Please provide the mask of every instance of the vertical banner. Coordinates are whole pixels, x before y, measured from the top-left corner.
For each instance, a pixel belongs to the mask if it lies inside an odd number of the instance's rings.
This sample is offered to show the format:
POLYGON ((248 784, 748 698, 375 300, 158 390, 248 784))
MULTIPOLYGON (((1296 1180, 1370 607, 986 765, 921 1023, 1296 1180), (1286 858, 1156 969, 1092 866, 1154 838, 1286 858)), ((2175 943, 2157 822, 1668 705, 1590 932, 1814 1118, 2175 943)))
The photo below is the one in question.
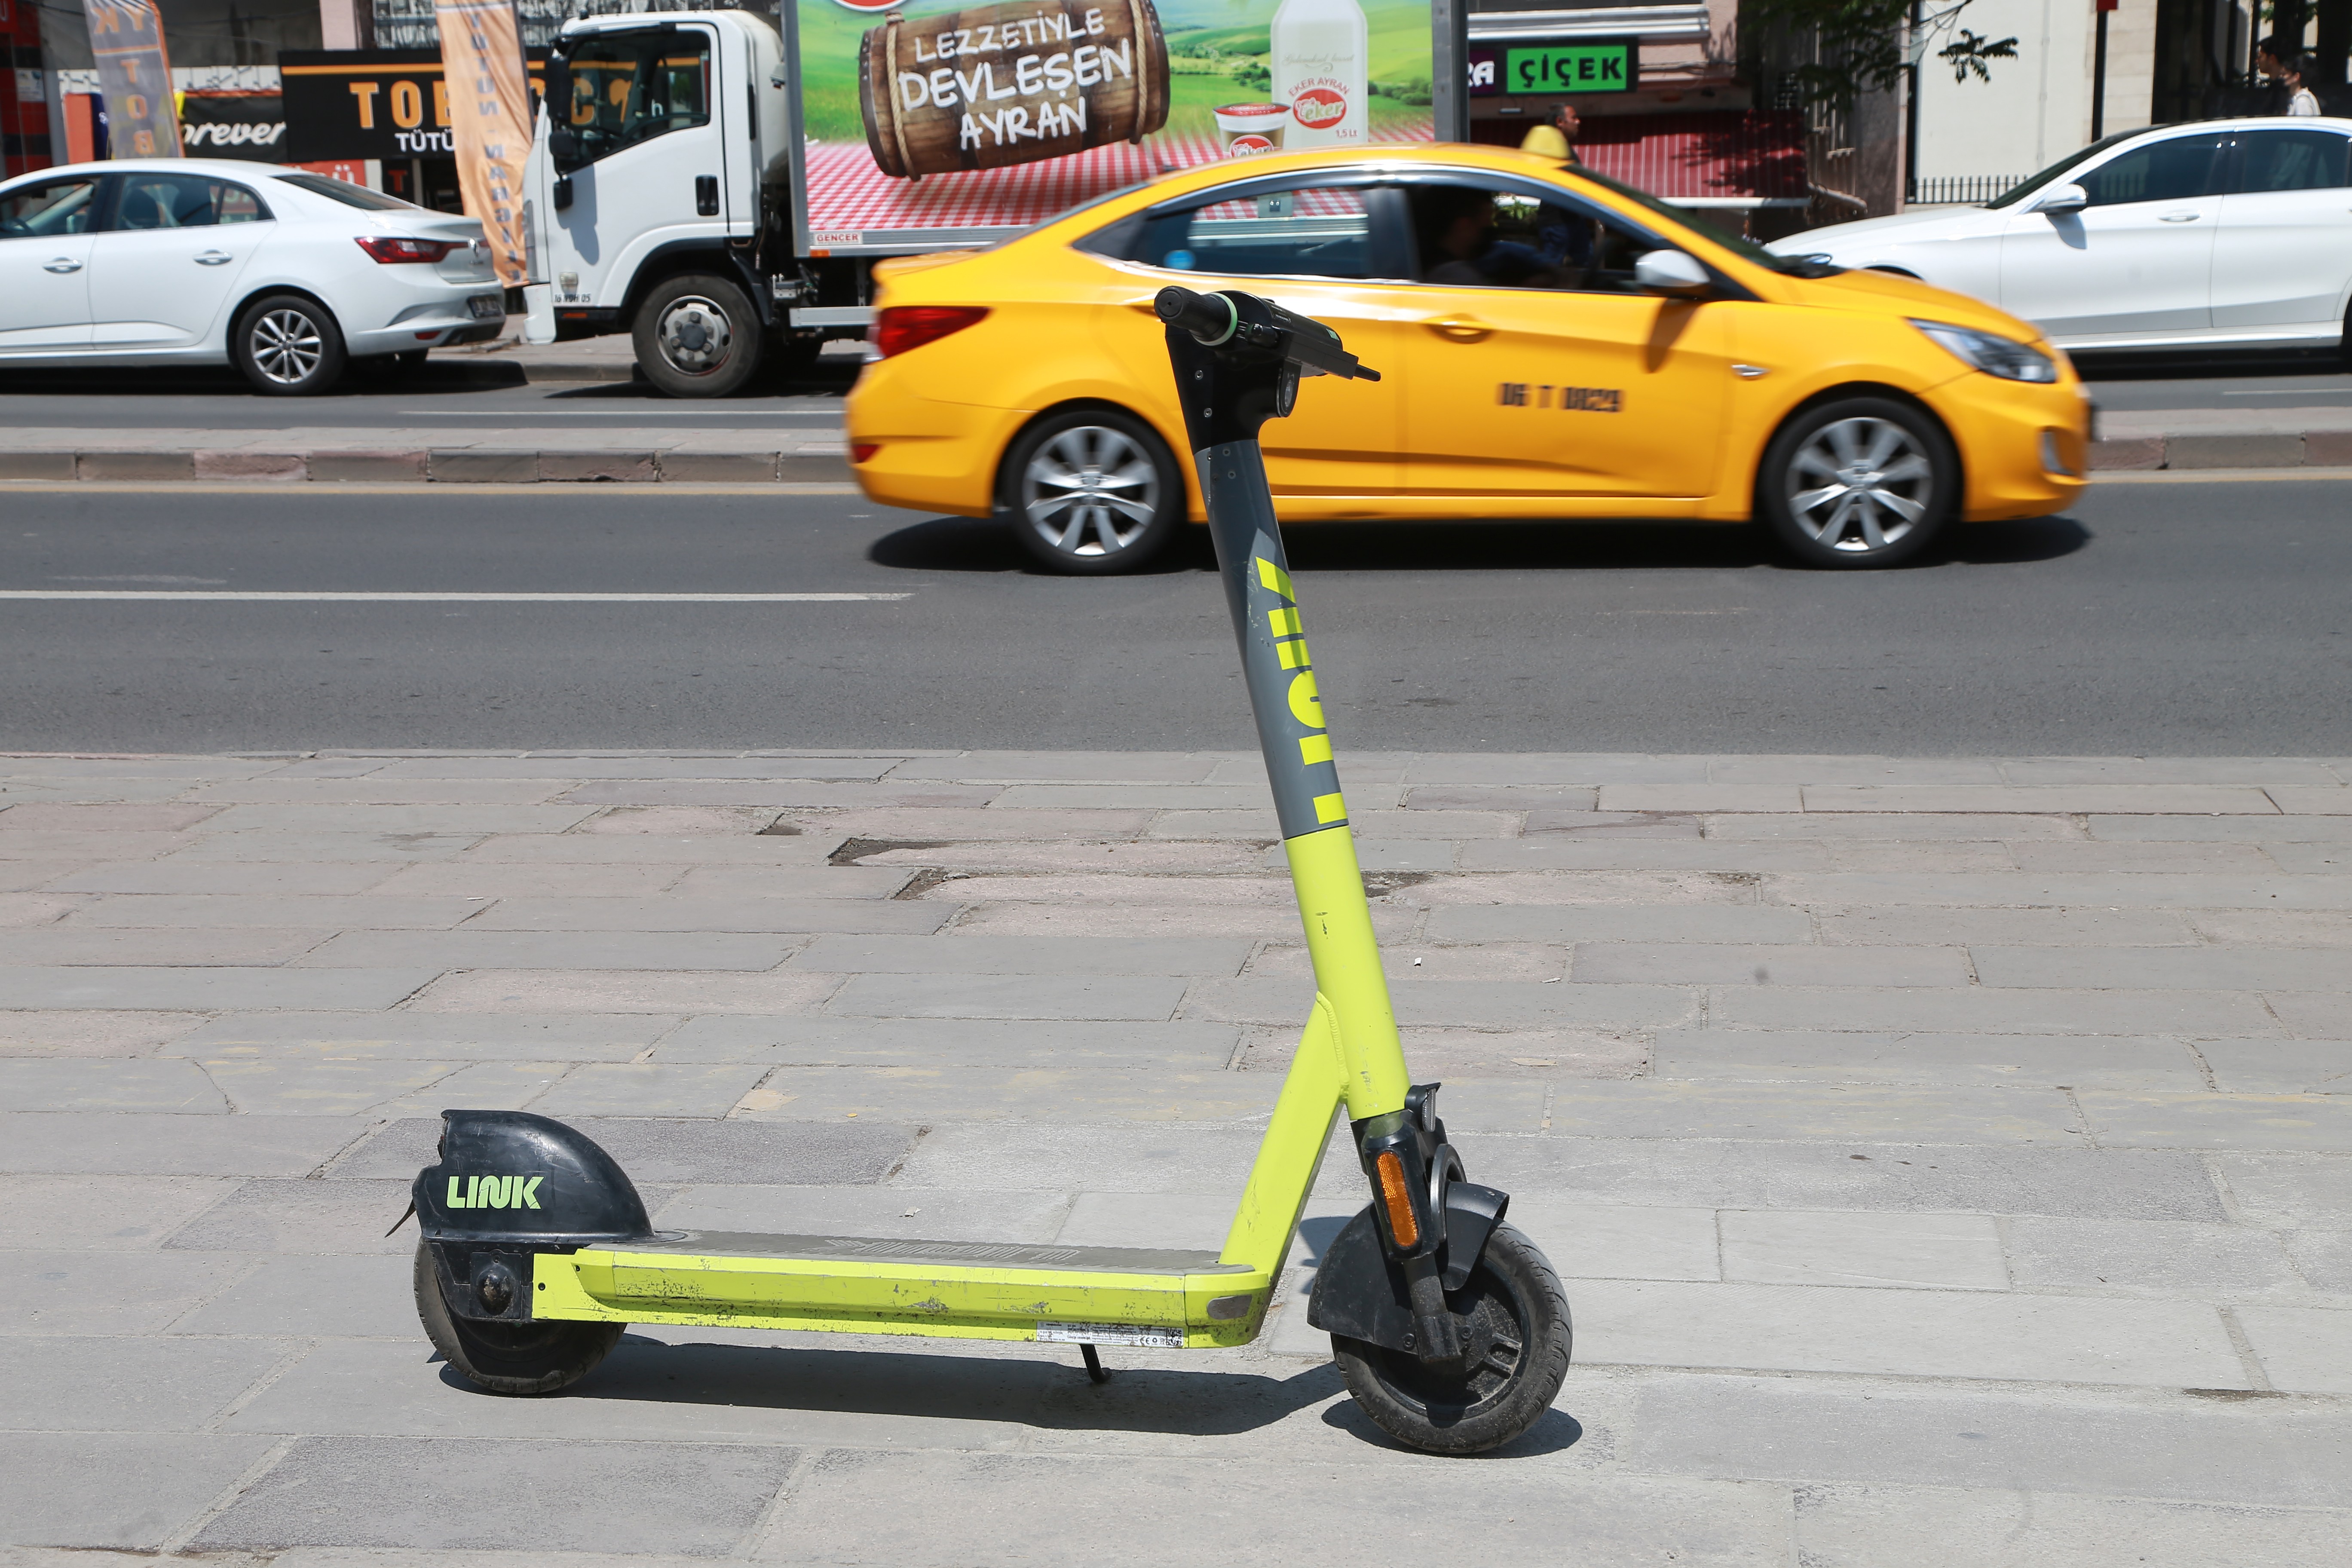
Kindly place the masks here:
POLYGON ((1034 223, 1075 203, 1173 168, 1281 151, 1429 140, 1433 133, 1432 0, 784 0, 793 5, 800 43, 810 246, 821 248, 891 246, 938 229, 998 229, 1034 223))
POLYGON ((527 243, 522 218, 522 173, 534 137, 530 93, 514 0, 436 0, 449 115, 464 208, 481 221, 500 283, 512 288, 528 283, 527 243))
POLYGON ((111 157, 178 157, 183 155, 169 65, 159 15, 152 0, 83 0, 95 64, 107 114, 111 157))

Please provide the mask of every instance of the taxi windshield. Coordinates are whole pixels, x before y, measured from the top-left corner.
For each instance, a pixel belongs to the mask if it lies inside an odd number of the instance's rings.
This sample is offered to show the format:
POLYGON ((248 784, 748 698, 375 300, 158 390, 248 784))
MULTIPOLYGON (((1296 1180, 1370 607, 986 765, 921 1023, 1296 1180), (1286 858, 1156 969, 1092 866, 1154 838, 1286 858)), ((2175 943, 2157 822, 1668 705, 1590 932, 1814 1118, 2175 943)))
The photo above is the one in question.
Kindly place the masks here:
POLYGON ((1786 275, 1808 278, 1829 277, 1845 269, 1813 257, 1776 254, 1745 238, 1696 224, 1693 214, 1639 189, 1584 167, 1576 168, 1575 174, 1685 228, 1696 228, 1705 238, 1752 264, 1786 275))

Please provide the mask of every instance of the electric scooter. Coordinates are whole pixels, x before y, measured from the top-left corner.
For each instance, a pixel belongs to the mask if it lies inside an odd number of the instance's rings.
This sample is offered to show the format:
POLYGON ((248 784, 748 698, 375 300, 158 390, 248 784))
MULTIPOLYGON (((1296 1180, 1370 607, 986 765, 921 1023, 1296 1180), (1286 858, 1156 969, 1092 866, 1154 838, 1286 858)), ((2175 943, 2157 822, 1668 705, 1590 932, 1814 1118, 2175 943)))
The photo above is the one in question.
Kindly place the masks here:
POLYGON ((1288 415, 1307 377, 1375 378, 1327 327, 1248 294, 1168 288, 1157 297, 1316 979, 1316 1000, 1221 1251, 656 1230, 629 1177, 595 1142, 560 1122, 520 1111, 446 1110, 437 1162, 417 1175, 415 1298, 430 1341, 452 1366, 480 1387, 501 1394, 549 1394, 586 1375, 632 1322, 1076 1343, 1099 1382, 1098 1346, 1239 1347, 1258 1336, 1339 1110, 1344 1105, 1370 1198, 1326 1250, 1307 1307, 1309 1324, 1328 1333, 1348 1389, 1371 1420, 1409 1447, 1437 1454, 1477 1453, 1520 1436, 1550 1406, 1570 1359, 1570 1314, 1558 1277, 1541 1252, 1507 1221, 1507 1194, 1468 1180, 1437 1110, 1438 1084, 1410 1084, 1318 689, 1256 436, 1264 421, 1288 415))

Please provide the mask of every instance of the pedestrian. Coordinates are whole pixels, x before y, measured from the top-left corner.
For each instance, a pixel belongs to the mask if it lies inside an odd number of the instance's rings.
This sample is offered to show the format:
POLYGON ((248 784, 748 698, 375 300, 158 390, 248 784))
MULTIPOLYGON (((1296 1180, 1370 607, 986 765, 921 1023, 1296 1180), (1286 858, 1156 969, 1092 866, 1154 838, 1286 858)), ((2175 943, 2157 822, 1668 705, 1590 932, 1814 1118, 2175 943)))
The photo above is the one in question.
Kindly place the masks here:
POLYGON ((2263 79, 2264 92, 2261 114, 2280 115, 2287 112, 2291 95, 2284 84, 2286 70, 2284 62, 2294 51, 2280 38, 2274 35, 2260 40, 2255 48, 2255 72, 2263 79))
POLYGON ((1558 160, 1570 167, 1581 167, 1582 161, 1575 147, 1581 123, 1573 104, 1561 103, 1550 119, 1531 127, 1520 144, 1520 150, 1558 160))
POLYGON ((2324 113, 2315 94, 2306 82, 2316 72, 2317 58, 2307 51, 2285 65, 2280 79, 2289 94, 2284 114, 2292 117, 2316 117, 2324 113))

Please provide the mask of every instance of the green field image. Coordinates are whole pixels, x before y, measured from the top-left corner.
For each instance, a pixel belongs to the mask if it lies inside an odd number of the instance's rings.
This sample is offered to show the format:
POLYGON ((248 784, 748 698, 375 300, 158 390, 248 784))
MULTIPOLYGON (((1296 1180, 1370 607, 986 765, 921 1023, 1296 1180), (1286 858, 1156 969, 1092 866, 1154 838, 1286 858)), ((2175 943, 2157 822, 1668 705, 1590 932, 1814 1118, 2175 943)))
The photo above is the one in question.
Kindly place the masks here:
MULTIPOLYGON (((1171 59, 1168 132, 1213 137, 1213 109, 1226 104, 1263 100, 1271 78, 1266 65, 1274 0, 1230 4, 1206 0, 1158 5, 1171 59)), ((856 97, 858 40, 880 18, 850 11, 827 0, 804 0, 798 13, 805 134, 823 142, 863 141, 865 132, 856 97)), ((1432 54, 1429 12, 1426 4, 1365 5, 1372 93, 1369 107, 1373 132, 1428 121, 1432 54)), ((902 8, 909 24, 981 7, 915 0, 902 8)))

